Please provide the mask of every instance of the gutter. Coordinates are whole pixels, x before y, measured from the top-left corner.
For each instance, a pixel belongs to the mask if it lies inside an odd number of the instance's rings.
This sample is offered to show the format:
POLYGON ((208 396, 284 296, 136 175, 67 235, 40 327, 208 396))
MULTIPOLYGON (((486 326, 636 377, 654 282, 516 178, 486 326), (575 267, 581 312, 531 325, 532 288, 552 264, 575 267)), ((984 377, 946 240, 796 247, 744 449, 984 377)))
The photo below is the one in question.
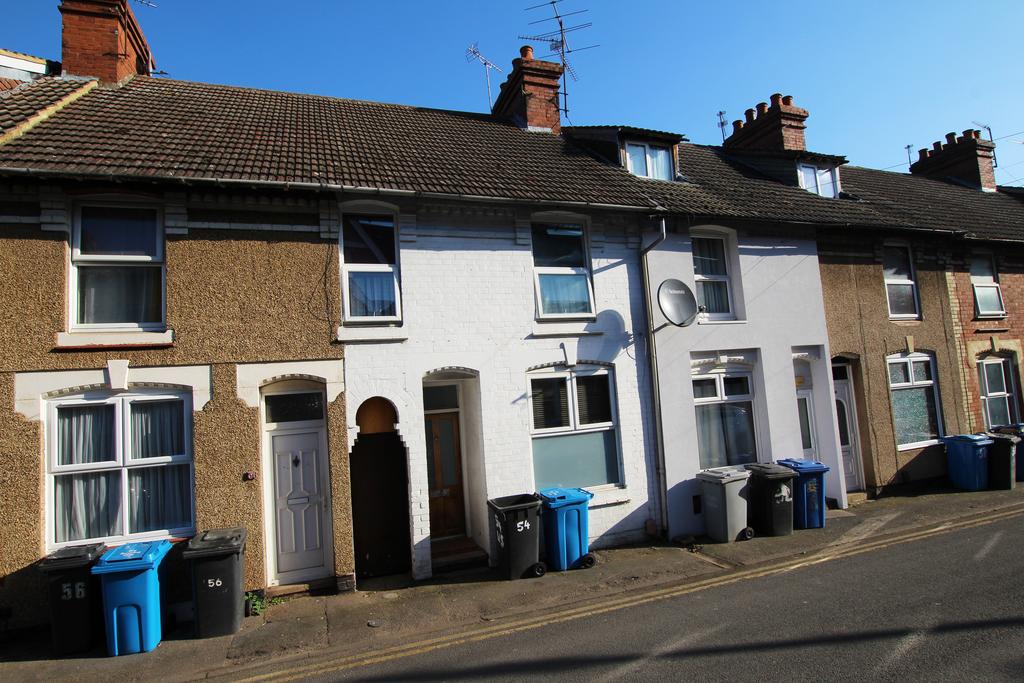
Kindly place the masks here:
POLYGON ((457 193, 430 192, 415 190, 405 190, 324 183, 234 179, 230 178, 195 178, 115 173, 93 174, 75 174, 59 171, 21 167, 0 167, 0 175, 10 175, 80 179, 114 182, 136 181, 141 182, 177 182, 185 185, 206 184, 221 186, 268 187, 285 190, 295 189, 322 192, 342 192, 438 199, 454 199, 477 202, 569 206, 607 210, 637 212, 648 212, 657 207, 609 204, 605 203, 548 199, 527 199, 457 193))
MULTIPOLYGON (((642 284, 646 310, 646 335, 648 342, 648 355, 650 364, 652 399, 655 421, 656 455, 656 473, 659 489, 659 523, 660 531, 663 536, 668 534, 667 478, 665 464, 665 451, 660 396, 660 384, 657 359, 657 348, 655 339, 653 302, 650 290, 649 266, 647 257, 649 253, 667 239, 666 215, 660 214, 660 233, 657 239, 649 245, 641 248, 642 284)), ((657 208, 664 211, 663 206, 657 208)))

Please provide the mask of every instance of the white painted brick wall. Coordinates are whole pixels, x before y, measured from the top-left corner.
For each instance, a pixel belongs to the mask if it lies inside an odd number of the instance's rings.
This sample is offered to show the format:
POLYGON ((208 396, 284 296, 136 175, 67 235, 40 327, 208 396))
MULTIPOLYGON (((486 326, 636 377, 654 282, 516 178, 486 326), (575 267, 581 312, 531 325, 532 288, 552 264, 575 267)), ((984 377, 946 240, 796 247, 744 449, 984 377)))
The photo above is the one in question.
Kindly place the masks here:
MULTIPOLYGON (((590 515, 590 533, 595 546, 642 536, 646 519, 657 516, 653 466, 646 460, 654 451, 653 421, 650 416, 650 390, 644 340, 634 343, 633 331, 643 331, 643 304, 638 250, 612 235, 592 256, 598 324, 606 333, 589 337, 531 338, 535 314, 531 247, 516 244, 513 222, 488 229, 472 223, 453 225, 457 219, 445 217, 445 225, 436 225, 422 215, 418 217, 416 242, 402 242, 400 260, 406 341, 395 343, 351 343, 346 346, 346 386, 349 428, 355 430, 355 413, 363 401, 377 395, 394 402, 399 414, 399 430, 408 448, 414 575, 419 578, 430 576, 429 513, 421 381, 430 371, 447 366, 469 367, 479 372, 485 492, 486 498, 534 491, 527 367, 562 360, 561 344, 576 348, 578 358, 614 363, 624 486, 620 489, 598 491, 590 515)), ((471 511, 473 527, 487 522, 471 511)))

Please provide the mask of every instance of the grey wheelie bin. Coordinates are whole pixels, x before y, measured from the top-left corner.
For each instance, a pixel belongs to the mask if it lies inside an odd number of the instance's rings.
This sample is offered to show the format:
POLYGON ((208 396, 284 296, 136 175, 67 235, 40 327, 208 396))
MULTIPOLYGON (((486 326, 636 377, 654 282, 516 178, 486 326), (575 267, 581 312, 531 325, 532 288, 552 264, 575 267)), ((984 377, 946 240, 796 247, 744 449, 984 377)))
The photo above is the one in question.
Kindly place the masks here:
POLYGON ((700 471, 696 476, 702 483, 703 512, 707 535, 716 542, 725 543, 753 537, 753 529, 748 526, 748 514, 747 495, 750 472, 744 466, 727 466, 700 471))
POLYGON ((989 432, 985 434, 994 442, 988 447, 988 488, 993 490, 1014 489, 1016 477, 1016 452, 1019 446, 1020 438, 1014 435, 996 432, 989 432))

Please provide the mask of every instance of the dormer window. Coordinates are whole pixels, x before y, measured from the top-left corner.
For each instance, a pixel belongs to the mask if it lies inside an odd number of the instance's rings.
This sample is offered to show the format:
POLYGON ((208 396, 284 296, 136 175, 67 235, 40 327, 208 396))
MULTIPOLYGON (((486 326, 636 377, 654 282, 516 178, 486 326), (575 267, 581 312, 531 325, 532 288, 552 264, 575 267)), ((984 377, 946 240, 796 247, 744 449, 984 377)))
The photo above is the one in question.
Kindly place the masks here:
POLYGON ((626 144, 628 170, 634 175, 662 180, 673 180, 673 168, 670 147, 654 145, 646 143, 632 142, 626 144))
POLYGON ((838 173, 837 169, 830 167, 821 167, 809 164, 799 164, 799 175, 801 187, 812 193, 829 198, 835 198, 839 193, 838 173))

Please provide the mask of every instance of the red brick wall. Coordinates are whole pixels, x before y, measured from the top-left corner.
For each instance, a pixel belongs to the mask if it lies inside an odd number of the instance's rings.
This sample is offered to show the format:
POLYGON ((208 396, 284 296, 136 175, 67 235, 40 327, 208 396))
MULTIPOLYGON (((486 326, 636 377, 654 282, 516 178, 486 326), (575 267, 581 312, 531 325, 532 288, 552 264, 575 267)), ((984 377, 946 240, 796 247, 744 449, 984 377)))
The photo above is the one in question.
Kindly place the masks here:
POLYGON ((151 57, 148 45, 127 0, 64 0, 60 7, 62 15, 62 68, 66 74, 96 77, 105 82, 117 82, 137 73, 148 74, 151 57))

